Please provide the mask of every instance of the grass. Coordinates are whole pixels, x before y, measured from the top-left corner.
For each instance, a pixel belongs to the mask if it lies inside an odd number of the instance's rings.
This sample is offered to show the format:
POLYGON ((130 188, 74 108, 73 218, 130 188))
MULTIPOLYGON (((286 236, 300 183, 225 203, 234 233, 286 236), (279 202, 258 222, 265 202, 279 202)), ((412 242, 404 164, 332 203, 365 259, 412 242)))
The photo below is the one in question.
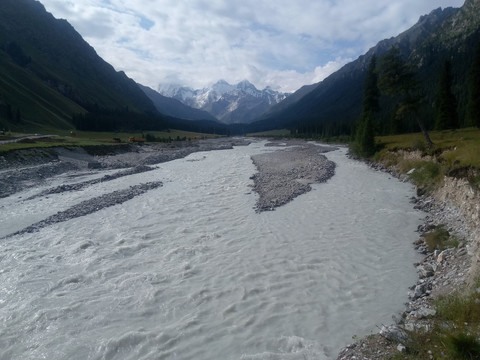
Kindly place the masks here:
POLYGON ((437 313, 431 320, 427 331, 425 328, 414 331, 408 333, 407 352, 403 354, 397 354, 392 359, 443 359, 448 360, 465 359, 467 360, 480 358, 480 293, 476 290, 478 285, 465 294, 456 293, 451 295, 441 297, 433 303, 437 313))
POLYGON ((477 128, 464 128, 466 129, 439 131, 434 131, 430 132, 430 137, 435 145, 433 150, 430 151, 426 150, 425 142, 421 133, 406 134, 390 136, 377 137, 377 142, 381 144, 383 148, 382 152, 389 151, 393 151, 401 149, 414 150, 420 150, 425 155, 438 155, 438 158, 450 165, 458 167, 463 166, 468 166, 480 168, 480 130, 477 128))
POLYGON ((425 142, 421 133, 377 137, 377 141, 382 149, 374 155, 373 160, 381 162, 388 166, 394 166, 403 174, 415 169, 410 176, 414 183, 420 188, 427 190, 432 190, 441 185, 444 175, 449 175, 465 177, 475 186, 480 187, 480 130, 476 127, 456 130, 440 131, 434 131, 430 133, 431 138, 435 145, 433 149, 427 149, 425 142), (413 157, 406 157, 398 150, 415 151, 421 156, 413 157))
POLYGON ((442 251, 448 248, 458 247, 459 243, 458 239, 454 236, 451 236, 447 229, 446 229, 444 225, 440 225, 430 232, 424 235, 424 237, 429 251, 432 252, 435 250, 439 250, 442 251))
MULTIPOLYGON (((0 153, 15 150, 33 148, 43 148, 61 146, 67 147, 74 146, 88 146, 111 145, 116 145, 128 143, 128 138, 132 136, 143 137, 147 133, 141 133, 97 132, 93 132, 75 131, 76 136, 71 136, 70 131, 62 130, 43 131, 46 133, 56 135, 55 137, 14 143, 9 143, 0 145, 0 153), (121 142, 114 140, 115 138, 120 139, 121 142)), ((199 139, 216 137, 215 135, 190 132, 178 130, 172 130, 168 131, 155 131, 147 132, 158 138, 170 139, 174 140, 179 139, 199 139)), ((0 136, 0 140, 7 139, 14 137, 19 137, 22 135, 17 133, 12 133, 5 136, 0 136)))

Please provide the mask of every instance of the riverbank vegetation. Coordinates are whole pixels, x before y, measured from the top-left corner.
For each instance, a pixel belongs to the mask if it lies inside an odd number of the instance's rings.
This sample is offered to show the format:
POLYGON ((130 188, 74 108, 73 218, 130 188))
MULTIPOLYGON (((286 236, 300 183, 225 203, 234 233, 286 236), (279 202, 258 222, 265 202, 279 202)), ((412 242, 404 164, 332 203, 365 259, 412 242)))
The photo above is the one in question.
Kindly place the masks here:
POLYGON ((374 161, 379 162, 388 167, 393 167, 400 173, 408 173, 417 187, 429 191, 441 186, 445 175, 460 178, 466 178, 473 187, 480 188, 480 130, 476 128, 463 128, 465 129, 436 131, 430 132, 430 136, 435 146, 429 149, 426 144, 421 133, 376 137, 377 146, 381 149, 370 158, 374 161))
POLYGON ((11 142, 0 145, 0 154, 8 151, 33 148, 42 148, 63 146, 64 147, 76 147, 109 145, 113 146, 118 145, 124 145, 129 143, 129 137, 143 138, 147 140, 146 142, 169 142, 183 140, 189 140, 202 139, 216 137, 215 135, 178 130, 173 130, 161 131, 139 132, 101 132, 79 131, 72 131, 52 130, 51 136, 46 137, 16 133, 7 133, 4 135, 0 135, 0 142, 18 139, 22 139, 17 142, 11 142))
POLYGON ((395 360, 408 359, 463 359, 467 360, 480 358, 480 343, 478 336, 480 325, 480 293, 478 290, 480 283, 478 280, 475 286, 463 293, 454 293, 446 296, 442 296, 435 300, 433 304, 437 314, 430 318, 427 325, 414 331, 407 333, 406 350, 395 355, 391 358, 395 360))

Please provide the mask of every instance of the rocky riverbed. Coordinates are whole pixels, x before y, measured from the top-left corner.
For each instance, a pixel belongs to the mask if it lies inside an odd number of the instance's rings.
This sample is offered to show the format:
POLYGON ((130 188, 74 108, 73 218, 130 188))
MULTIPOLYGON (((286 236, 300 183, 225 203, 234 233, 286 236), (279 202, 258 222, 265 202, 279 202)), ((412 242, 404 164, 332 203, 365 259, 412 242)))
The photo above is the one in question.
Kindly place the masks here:
MULTIPOLYGON (((313 145, 303 142, 289 142, 284 145, 288 145, 285 149, 253 156, 252 159, 259 172, 252 177, 254 181, 254 190, 260 195, 255 209, 259 212, 273 210, 277 207, 287 203, 296 197, 311 190, 311 184, 325 182, 335 174, 335 163, 329 160, 322 154, 326 152, 334 150, 336 148, 313 145)), ((269 145, 280 145, 277 143, 270 143, 269 145)))
MULTIPOLYGON (((0 157, 0 197, 7 197, 28 188, 44 184, 50 178, 67 172, 73 176, 109 169, 118 171, 101 177, 71 184, 64 184, 49 188, 30 197, 29 199, 74 191, 79 191, 95 184, 107 182, 118 178, 153 170, 152 165, 184 157, 194 152, 227 149, 240 145, 246 145, 251 141, 232 137, 192 142, 181 142, 164 145, 124 145, 117 147, 102 146, 98 147, 76 148, 29 149, 10 153, 0 157)), ((259 212, 273 209, 287 203, 296 197, 311 190, 310 184, 324 182, 334 175, 335 164, 321 154, 336 148, 319 146, 298 141, 285 143, 268 143, 269 146, 284 146, 284 149, 251 157, 258 171, 252 178, 254 182, 254 190, 260 195, 256 208, 259 212)), ((12 235, 28 232, 32 232, 49 225, 92 213, 101 209, 121 203, 152 189, 162 186, 161 182, 142 184, 85 201, 66 210, 59 212, 12 235)))

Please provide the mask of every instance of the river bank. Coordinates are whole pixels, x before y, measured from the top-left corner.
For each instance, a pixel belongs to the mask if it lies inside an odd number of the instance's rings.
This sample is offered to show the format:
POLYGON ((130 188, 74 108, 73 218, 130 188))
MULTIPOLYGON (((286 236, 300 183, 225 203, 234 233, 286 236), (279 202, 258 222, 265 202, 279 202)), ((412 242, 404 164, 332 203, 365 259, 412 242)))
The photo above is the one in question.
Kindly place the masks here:
MULTIPOLYGON (((424 224, 418 227, 419 239, 412 244, 424 258, 419 262, 414 264, 418 274, 418 281, 410 287, 409 299, 401 316, 392 324, 382 324, 379 328, 379 332, 357 340, 353 343, 340 351, 337 360, 378 360, 391 359, 407 351, 410 336, 416 331, 429 331, 432 327, 431 318, 438 314, 433 302, 441 296, 464 293, 478 278, 479 259, 478 252, 480 241, 480 197, 477 191, 471 187, 466 179, 445 176, 442 186, 427 195, 423 194, 411 200, 415 208, 426 212, 424 224), (441 249, 432 249, 427 239, 437 229, 446 230, 454 243, 441 249)), ((379 171, 387 172, 403 181, 409 181, 409 175, 400 173, 395 167, 387 167, 378 163, 369 163, 373 168, 379 171)), ((421 358, 433 358, 433 345, 425 344, 421 358)), ((412 156, 406 152, 403 156, 412 156)))

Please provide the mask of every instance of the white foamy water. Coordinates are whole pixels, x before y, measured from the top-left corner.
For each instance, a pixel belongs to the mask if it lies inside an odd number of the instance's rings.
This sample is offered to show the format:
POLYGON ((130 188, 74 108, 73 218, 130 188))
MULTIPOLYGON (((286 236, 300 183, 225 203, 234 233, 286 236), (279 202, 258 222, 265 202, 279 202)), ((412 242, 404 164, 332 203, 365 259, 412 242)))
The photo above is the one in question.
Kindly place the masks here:
MULTIPOLYGON (((326 154, 337 163, 336 175, 326 183, 315 185, 314 190, 273 212, 254 213, 256 194, 252 193, 250 176, 256 171, 249 156, 269 150, 261 142, 235 149, 192 154, 186 158, 158 165, 156 170, 94 185, 79 191, 53 195, 26 201, 22 200, 44 189, 35 189, 0 200, 0 236, 7 235, 89 198, 149 181, 164 181, 164 186, 119 205, 101 210, 96 213, 46 227, 37 232, 0 239, 0 359, 330 359, 356 335, 361 336, 377 330, 376 326, 393 321, 391 316, 402 310, 408 288, 416 279, 415 269, 410 264, 418 259, 411 245, 422 214, 413 210, 408 198, 414 194, 411 187, 345 157, 345 149, 326 154)), ((53 184, 80 181, 60 175, 53 184)))

